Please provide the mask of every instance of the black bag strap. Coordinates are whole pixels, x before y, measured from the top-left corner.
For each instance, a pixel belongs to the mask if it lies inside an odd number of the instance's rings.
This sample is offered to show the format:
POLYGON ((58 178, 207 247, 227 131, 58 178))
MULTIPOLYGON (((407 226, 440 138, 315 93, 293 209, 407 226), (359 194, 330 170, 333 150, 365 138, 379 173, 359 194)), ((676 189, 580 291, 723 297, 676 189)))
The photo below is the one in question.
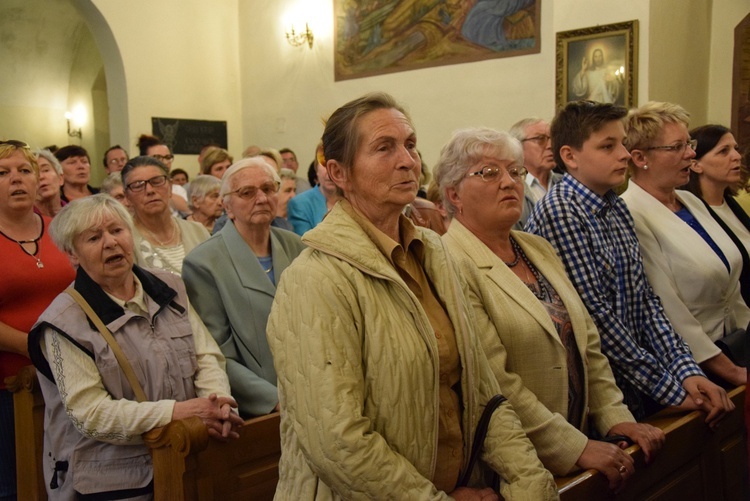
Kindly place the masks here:
POLYGON ((468 483, 475 465, 481 453, 488 429, 489 423, 494 412, 503 402, 507 400, 502 394, 496 394, 487 403, 478 422, 475 432, 468 464, 464 473, 458 482, 457 487, 465 487, 468 483))

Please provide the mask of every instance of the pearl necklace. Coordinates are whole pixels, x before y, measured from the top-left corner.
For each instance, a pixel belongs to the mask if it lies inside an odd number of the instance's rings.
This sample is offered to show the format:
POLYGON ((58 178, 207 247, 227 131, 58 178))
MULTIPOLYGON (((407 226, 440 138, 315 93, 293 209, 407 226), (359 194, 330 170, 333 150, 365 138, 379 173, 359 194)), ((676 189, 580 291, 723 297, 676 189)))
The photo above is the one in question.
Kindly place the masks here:
POLYGON ((36 260, 36 265, 38 269, 43 269, 44 265, 40 258, 35 255, 39 253, 39 240, 43 237, 44 226, 42 221, 40 232, 36 238, 32 240, 18 240, 9 236, 6 232, 4 228, 0 225, 0 233, 6 238, 18 244, 20 248, 24 251, 24 253, 36 260), (23 245, 34 244, 35 248, 34 252, 29 252, 23 245))
POLYGON ((543 300, 547 297, 547 290, 538 271, 531 263, 517 242, 511 238, 511 242, 518 255, 523 259, 525 266, 524 272, 526 276, 526 281, 522 280, 522 281, 538 299, 543 300), (533 283, 529 274, 530 270, 537 282, 533 283))

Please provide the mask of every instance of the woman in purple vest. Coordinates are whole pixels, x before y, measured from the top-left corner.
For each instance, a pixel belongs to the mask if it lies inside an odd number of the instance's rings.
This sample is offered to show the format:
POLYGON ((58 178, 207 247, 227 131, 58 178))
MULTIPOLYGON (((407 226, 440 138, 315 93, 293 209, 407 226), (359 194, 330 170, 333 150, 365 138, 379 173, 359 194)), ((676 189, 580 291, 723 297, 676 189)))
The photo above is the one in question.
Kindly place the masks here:
POLYGON ((40 374, 40 383, 45 399, 44 473, 50 500, 76 499, 80 495, 97 495, 104 499, 149 499, 153 488, 153 473, 150 455, 140 436, 144 433, 177 419, 198 415, 204 422, 211 436, 224 440, 238 436, 234 428, 243 421, 232 409, 237 405, 231 396, 222 354, 213 339, 189 304, 184 285, 179 276, 159 270, 144 270, 133 263, 132 219, 127 210, 112 198, 103 194, 73 201, 60 212, 50 227, 52 239, 78 269, 72 288, 90 305, 93 315, 85 313, 82 304, 66 290, 57 297, 39 319, 29 336, 29 353, 40 374), (114 348, 93 324, 97 315, 125 355, 135 380, 128 378, 126 368, 115 359, 114 348))

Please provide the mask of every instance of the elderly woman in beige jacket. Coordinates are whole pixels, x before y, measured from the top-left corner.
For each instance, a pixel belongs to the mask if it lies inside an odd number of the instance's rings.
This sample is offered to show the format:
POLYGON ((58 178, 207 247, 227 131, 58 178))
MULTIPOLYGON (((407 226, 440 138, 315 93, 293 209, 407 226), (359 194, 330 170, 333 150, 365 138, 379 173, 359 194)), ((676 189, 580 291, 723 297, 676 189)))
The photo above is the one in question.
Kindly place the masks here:
POLYGON ((634 471, 634 462, 630 456, 615 445, 591 438, 609 435, 624 435, 644 449, 647 463, 664 442, 664 433, 649 425, 636 423, 623 401, 606 357, 601 353, 598 332, 551 245, 542 238, 511 229, 521 216, 524 193, 523 151, 519 142, 506 133, 484 128, 458 130, 442 151, 435 173, 446 207, 453 220, 443 239, 469 285, 469 300, 473 307, 478 334, 495 376, 518 414, 544 465, 555 474, 564 475, 578 469, 595 469, 607 476, 611 489, 621 489, 634 471))
MULTIPOLYGON (((477 421, 486 403, 500 390, 475 337, 469 308, 454 269, 436 233, 415 226, 400 213, 416 197, 420 168, 413 123, 389 95, 372 93, 342 106, 328 119, 323 137, 326 168, 344 196, 321 223, 302 237, 308 247, 285 272, 278 288, 267 331, 279 380, 282 450, 276 499, 497 499, 497 494, 484 486, 477 473, 469 487, 457 487, 457 479, 465 471, 477 421)), ((492 415, 482 453, 483 464, 502 476, 500 491, 505 499, 545 500, 558 498, 552 477, 543 467, 511 406, 503 403, 492 415)))

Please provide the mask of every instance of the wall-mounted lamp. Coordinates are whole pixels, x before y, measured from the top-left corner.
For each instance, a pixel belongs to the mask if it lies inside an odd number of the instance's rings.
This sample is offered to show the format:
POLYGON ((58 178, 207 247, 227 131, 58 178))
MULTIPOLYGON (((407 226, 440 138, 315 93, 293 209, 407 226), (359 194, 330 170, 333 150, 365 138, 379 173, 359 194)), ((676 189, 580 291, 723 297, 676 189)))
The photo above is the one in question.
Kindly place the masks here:
POLYGON ((304 32, 296 33, 293 26, 286 33, 286 38, 289 44, 296 47, 307 43, 310 49, 313 47, 313 43, 314 37, 312 32, 309 27, 308 23, 305 23, 305 28, 304 32))
POLYGON ((74 117, 73 113, 66 111, 64 116, 65 116, 67 123, 67 133, 69 137, 76 137, 82 140, 82 129, 80 126, 76 129, 71 129, 71 121, 74 117))

